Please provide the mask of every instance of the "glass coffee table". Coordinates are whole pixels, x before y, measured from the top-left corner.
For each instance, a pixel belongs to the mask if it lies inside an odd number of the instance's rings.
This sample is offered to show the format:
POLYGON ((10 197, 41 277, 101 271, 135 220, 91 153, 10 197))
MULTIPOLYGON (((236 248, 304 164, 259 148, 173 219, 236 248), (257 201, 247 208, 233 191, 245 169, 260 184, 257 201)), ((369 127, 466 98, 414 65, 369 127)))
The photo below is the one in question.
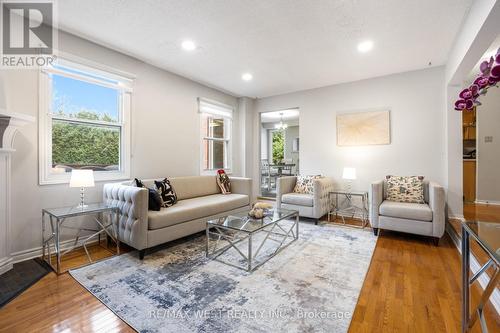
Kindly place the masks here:
POLYGON ((208 221, 206 227, 206 255, 207 257, 250 272, 256 269, 273 257, 289 245, 298 239, 299 235, 299 215, 298 211, 279 209, 268 210, 263 219, 257 219, 249 216, 247 211, 231 215, 208 221))

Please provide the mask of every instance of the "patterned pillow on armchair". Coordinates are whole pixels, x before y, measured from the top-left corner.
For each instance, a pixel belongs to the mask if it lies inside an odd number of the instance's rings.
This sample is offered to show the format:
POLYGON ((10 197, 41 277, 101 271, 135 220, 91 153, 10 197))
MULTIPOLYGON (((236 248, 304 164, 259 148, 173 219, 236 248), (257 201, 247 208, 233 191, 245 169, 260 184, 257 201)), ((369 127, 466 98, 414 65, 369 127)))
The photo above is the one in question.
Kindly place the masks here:
POLYGON ((320 175, 308 176, 302 176, 298 175, 297 178, 296 184, 293 191, 294 193, 305 194, 314 194, 314 180, 322 177, 320 175))
POLYGON ((411 203, 418 203, 422 204, 425 203, 424 198, 423 176, 386 176, 387 188, 387 193, 386 200, 391 201, 411 203))

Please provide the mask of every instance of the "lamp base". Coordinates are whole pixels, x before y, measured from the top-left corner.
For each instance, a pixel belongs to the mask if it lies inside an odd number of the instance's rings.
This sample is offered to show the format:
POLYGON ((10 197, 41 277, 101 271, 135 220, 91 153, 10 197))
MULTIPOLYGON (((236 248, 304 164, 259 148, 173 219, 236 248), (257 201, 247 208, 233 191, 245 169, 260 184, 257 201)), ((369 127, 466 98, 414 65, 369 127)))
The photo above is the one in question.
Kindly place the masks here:
POLYGON ((83 187, 81 187, 80 192, 80 204, 76 207, 79 209, 83 209, 88 207, 89 206, 84 203, 85 199, 85 188, 83 187))

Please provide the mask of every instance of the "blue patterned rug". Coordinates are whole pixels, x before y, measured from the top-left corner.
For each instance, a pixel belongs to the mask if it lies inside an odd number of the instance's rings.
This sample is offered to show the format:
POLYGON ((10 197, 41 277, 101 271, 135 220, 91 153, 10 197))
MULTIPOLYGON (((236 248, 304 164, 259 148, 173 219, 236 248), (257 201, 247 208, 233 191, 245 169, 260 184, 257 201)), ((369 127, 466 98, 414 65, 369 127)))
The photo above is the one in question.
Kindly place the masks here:
MULTIPOLYGON (((122 319, 139 332, 347 332, 350 322, 376 243, 376 238, 370 230, 361 230, 329 225, 315 226, 308 222, 300 223, 300 238, 252 273, 244 271, 205 257, 205 236, 193 237, 146 256, 143 262, 139 260, 136 251, 70 271, 73 277, 122 319)), ((233 256, 237 260, 239 255, 234 251, 233 256)), ((232 257, 230 252, 225 257, 232 257)))

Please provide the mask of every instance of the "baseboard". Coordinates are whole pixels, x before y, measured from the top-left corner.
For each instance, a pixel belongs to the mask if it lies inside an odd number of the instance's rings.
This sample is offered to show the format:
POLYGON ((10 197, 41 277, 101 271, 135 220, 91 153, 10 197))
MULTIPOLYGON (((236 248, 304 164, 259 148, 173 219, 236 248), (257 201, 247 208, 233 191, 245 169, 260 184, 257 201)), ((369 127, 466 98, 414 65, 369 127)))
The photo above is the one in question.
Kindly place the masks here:
POLYGON ((482 200, 475 200, 474 204, 490 205, 500 205, 500 201, 496 201, 482 200))
MULTIPOLYGON (((446 226, 446 230, 448 234, 457 248, 458 252, 459 252, 461 256, 461 240, 458 236, 453 228, 448 224, 446 226)), ((490 297, 489 301, 490 301, 498 314, 500 314, 500 292, 497 287, 490 297)), ((475 257, 471 252, 470 259, 470 265, 471 271, 475 274, 481 267, 481 266, 475 257)), ((485 289, 488 284, 490 280, 489 276, 483 273, 478 279, 478 281, 483 290, 485 289)))
MULTIPOLYGON (((21 251, 15 252, 11 254, 12 259, 12 263, 15 263, 35 258, 40 257, 41 257, 43 252, 43 248, 40 246, 41 247, 36 247, 34 248, 21 251)), ((61 250, 63 251, 72 247, 75 240, 76 239, 68 239, 70 240, 61 241, 61 250)), ((96 240, 86 243, 89 245, 96 243, 97 243, 97 238, 96 240)))
POLYGON ((1 275, 10 270, 13 268, 13 262, 12 258, 4 258, 0 260, 0 275, 1 275))

